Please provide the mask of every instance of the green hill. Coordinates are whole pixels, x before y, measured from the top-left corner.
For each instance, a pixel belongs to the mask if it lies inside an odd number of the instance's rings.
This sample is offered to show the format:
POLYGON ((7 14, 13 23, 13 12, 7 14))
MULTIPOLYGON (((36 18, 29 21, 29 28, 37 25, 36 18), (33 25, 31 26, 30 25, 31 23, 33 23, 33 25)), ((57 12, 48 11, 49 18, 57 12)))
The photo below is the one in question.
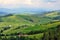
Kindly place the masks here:
POLYGON ((55 20, 60 20, 60 12, 54 11, 46 14, 44 15, 47 17, 49 17, 55 20))
MULTIPOLYGON (((32 15, 31 14, 27 14, 27 15, 21 15, 21 14, 9 14, 4 16, 0 16, 0 35, 1 36, 0 39, 6 39, 6 40, 9 40, 10 39, 10 40, 43 40, 44 39, 44 40, 47 40, 47 37, 45 38, 45 35, 48 35, 51 29, 53 32, 56 32, 54 30, 58 31, 56 29, 59 29, 57 28, 59 24, 60 25, 60 12, 55 12, 55 11, 53 12, 44 13, 44 14, 32 14, 32 15), (42 38, 44 38, 42 39, 42 38), (46 34, 47 33, 47 34, 46 34), (13 37, 13 38, 12 37, 13 37), (6 38, 7 38, 7 39, 6 38), (12 39, 11 39, 12 38, 12 39), (21 38, 22 38, 22 39, 21 38)), ((58 32, 58 34, 55 35, 58 35, 60 32, 58 32)), ((54 36, 55 34, 53 33, 54 35, 53 35, 54 36)), ((48 39, 48 40, 50 40, 48 39)), ((52 36, 51 37, 52 37, 52 36)), ((55 37, 54 38, 55 38, 55 37)))

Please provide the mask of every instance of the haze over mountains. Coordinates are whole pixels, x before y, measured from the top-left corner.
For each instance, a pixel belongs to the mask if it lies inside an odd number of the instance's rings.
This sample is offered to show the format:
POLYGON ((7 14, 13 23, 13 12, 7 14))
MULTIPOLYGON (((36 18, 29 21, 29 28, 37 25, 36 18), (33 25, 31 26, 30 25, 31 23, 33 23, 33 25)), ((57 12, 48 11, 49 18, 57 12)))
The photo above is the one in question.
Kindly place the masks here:
MULTIPOLYGON (((16 9, 12 9, 0 8, 0 12, 13 13, 25 13, 23 12, 32 13, 38 13, 50 11, 52 10, 43 9, 39 9, 33 8, 24 8, 16 9)), ((0 14, 1 14, 2 13, 0 13, 0 14)))
POLYGON ((13 14, 42 14, 51 12, 56 11, 56 12, 60 12, 60 10, 53 10, 41 9, 24 9, 20 10, 20 9, 13 10, 4 8, 0 8, 0 17, 2 15, 13 14))

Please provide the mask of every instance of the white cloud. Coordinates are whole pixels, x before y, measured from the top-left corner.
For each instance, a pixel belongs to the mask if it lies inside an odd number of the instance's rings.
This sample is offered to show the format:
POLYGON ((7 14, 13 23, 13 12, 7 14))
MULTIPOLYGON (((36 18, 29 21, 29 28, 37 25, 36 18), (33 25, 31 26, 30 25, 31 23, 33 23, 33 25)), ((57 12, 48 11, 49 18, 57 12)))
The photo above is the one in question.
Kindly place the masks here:
POLYGON ((51 1, 47 0, 46 1, 44 0, 0 0, 0 7, 5 8, 17 8, 22 7, 35 8, 41 8, 54 9, 59 9, 60 5, 60 0, 49 0, 51 1))
POLYGON ((22 4, 26 5, 30 5, 31 4, 31 0, 0 0, 0 5, 3 7, 10 8, 8 7, 13 8, 18 7, 24 5, 22 4))

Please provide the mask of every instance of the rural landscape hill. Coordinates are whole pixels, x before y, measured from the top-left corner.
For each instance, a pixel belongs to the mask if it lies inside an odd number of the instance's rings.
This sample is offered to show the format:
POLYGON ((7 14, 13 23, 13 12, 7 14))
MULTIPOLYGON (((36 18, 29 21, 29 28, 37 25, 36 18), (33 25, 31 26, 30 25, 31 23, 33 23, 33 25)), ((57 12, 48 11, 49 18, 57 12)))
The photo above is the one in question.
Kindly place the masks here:
MULTIPOLYGON (((6 15, 0 16, 0 35, 1 36, 0 39, 6 39, 9 40, 10 39, 10 40, 49 40, 49 37, 50 39, 53 40, 53 39, 55 40, 54 38, 56 38, 58 40, 60 39, 60 34, 59 33, 60 33, 60 31, 59 31, 60 29, 59 28, 60 28, 60 12, 57 11, 52 11, 52 12, 46 12, 42 14, 39 14, 39 13, 38 14, 27 14, 25 15, 25 14, 6 14, 6 15), (58 35, 58 37, 56 37, 55 35, 58 35), (19 39, 17 39, 17 35, 19 39), (12 39, 10 38, 13 37, 12 39), (55 33, 56 31, 57 33, 55 33), (52 35, 52 34, 54 34, 52 35), (49 35, 51 35, 49 36, 49 35), (20 37, 20 36, 22 36, 20 37), (58 31, 58 32, 57 32, 58 31), (50 34, 49 33, 50 33, 50 34), (47 35, 47 36, 46 36, 47 35), (51 38, 50 37, 51 37, 51 38), (43 39, 42 39, 43 38, 43 39)), ((1 12, 2 13, 2 12, 1 12)), ((3 13, 4 14, 4 13, 3 13)))

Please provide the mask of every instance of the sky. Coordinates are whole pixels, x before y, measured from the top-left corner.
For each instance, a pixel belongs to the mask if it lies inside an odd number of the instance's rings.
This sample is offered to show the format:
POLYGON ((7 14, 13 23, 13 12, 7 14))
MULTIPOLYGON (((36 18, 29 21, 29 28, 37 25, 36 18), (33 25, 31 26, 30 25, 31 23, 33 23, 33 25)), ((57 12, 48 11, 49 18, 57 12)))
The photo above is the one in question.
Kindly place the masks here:
POLYGON ((49 10, 47 9, 54 10, 60 10, 60 0, 0 0, 0 8, 11 9, 16 9, 14 10, 18 9, 22 9, 23 8, 28 9, 32 8, 30 9, 45 9, 49 10))

